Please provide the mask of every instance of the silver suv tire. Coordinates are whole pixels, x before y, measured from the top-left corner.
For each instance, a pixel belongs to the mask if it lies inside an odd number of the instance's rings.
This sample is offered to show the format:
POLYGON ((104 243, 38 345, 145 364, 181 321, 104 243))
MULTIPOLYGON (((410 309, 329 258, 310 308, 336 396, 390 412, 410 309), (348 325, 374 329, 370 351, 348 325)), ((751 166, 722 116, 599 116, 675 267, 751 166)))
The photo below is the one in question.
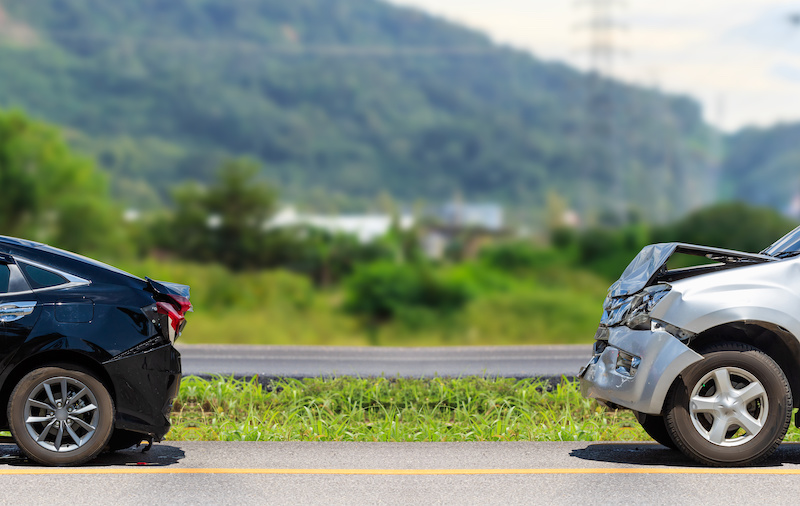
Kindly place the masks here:
POLYGON ((666 426, 676 446, 689 457, 706 465, 729 466, 752 465, 769 456, 778 446, 787 432, 793 407, 790 387, 782 370, 769 356, 756 348, 742 343, 725 342, 698 349, 705 359, 688 367, 674 383, 666 400, 665 409, 666 426))

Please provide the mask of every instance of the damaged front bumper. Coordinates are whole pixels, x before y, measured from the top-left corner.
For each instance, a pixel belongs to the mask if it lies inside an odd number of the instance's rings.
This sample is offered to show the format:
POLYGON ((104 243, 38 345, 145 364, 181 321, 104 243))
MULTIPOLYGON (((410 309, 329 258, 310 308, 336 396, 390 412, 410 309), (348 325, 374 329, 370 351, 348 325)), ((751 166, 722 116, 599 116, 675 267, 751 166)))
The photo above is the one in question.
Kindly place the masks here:
POLYGON ((116 411, 115 428, 128 430, 152 436, 156 441, 160 441, 170 428, 170 414, 174 398, 177 396, 181 379, 181 362, 179 353, 170 343, 143 352, 114 359, 103 364, 110 377, 115 389, 116 411))
POLYGON ((649 330, 632 330, 624 326, 617 326, 608 329, 608 340, 596 340, 594 356, 579 374, 583 396, 596 398, 603 402, 624 407, 647 414, 657 415, 661 414, 666 395, 675 378, 688 366, 703 358, 669 333, 661 329, 649 330))

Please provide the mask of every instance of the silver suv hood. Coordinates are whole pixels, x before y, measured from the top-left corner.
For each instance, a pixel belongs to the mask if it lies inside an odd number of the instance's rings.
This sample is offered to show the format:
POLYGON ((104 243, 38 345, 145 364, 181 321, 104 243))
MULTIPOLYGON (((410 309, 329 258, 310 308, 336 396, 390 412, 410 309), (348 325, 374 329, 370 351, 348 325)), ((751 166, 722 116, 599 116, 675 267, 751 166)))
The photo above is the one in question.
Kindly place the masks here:
MULTIPOLYGON (((609 289, 608 297, 619 297, 637 293, 654 282, 659 273, 666 273, 666 264, 670 257, 676 253, 683 253, 696 256, 701 256, 721 262, 720 266, 732 267, 736 264, 743 266, 763 262, 780 260, 778 258, 762 254, 756 254, 718 248, 681 243, 659 243, 645 246, 631 262, 624 271, 621 276, 609 289)), ((697 274, 707 273, 708 269, 697 269, 697 274)), ((683 271, 689 272, 691 268, 683 271)))

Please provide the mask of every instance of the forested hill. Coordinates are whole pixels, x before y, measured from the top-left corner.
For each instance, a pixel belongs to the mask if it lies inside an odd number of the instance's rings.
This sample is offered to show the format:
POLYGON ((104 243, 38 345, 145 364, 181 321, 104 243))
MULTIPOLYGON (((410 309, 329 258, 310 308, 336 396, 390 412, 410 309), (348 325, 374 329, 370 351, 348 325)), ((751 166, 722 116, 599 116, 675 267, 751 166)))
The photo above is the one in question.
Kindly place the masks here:
POLYGON ((721 169, 722 197, 742 200, 755 204, 772 207, 796 215, 800 214, 796 201, 800 196, 800 123, 778 125, 770 128, 748 128, 731 135, 727 139, 726 157, 721 169))
POLYGON ((162 189, 189 175, 205 179, 222 156, 249 155, 264 161, 265 175, 280 185, 285 194, 309 200, 338 193, 355 198, 372 198, 383 190, 404 201, 450 199, 456 192, 471 200, 493 199, 534 207, 542 206, 548 189, 554 189, 573 204, 591 206, 609 199, 609 189, 629 195, 644 212, 664 219, 697 202, 708 189, 697 173, 708 165, 707 132, 697 105, 689 99, 622 85, 613 87, 619 144, 614 165, 621 177, 593 169, 587 149, 586 76, 575 70, 491 43, 485 36, 413 10, 371 0, 0 0, 0 107, 19 107, 34 115, 69 127, 74 142, 98 155, 99 163, 114 173, 114 189, 128 201, 143 203, 154 200, 152 186, 162 189))

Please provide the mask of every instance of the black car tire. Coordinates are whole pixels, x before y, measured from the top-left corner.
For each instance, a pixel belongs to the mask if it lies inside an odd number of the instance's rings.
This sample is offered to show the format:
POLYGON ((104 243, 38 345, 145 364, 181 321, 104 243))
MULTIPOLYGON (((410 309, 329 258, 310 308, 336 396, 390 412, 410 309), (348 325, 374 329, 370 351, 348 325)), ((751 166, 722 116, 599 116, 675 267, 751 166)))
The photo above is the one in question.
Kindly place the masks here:
POLYGON ((23 377, 12 391, 8 406, 8 418, 11 432, 23 453, 40 464, 55 466, 69 466, 82 464, 96 457, 106 446, 112 433, 114 417, 114 404, 106 386, 88 371, 73 366, 51 367, 35 369, 23 377))
POLYGON ((665 407, 667 428, 674 442, 683 453, 702 464, 722 466, 735 466, 752 465, 768 457, 782 441, 789 426, 792 410, 792 397, 788 382, 781 368, 768 356, 757 348, 742 343, 731 342, 716 344, 698 351, 705 359, 688 367, 674 383, 668 395, 665 407))
POLYGON ((647 434, 654 440, 662 445, 674 450, 678 448, 677 447, 671 437, 664 417, 659 415, 652 415, 634 411, 634 415, 647 434))

